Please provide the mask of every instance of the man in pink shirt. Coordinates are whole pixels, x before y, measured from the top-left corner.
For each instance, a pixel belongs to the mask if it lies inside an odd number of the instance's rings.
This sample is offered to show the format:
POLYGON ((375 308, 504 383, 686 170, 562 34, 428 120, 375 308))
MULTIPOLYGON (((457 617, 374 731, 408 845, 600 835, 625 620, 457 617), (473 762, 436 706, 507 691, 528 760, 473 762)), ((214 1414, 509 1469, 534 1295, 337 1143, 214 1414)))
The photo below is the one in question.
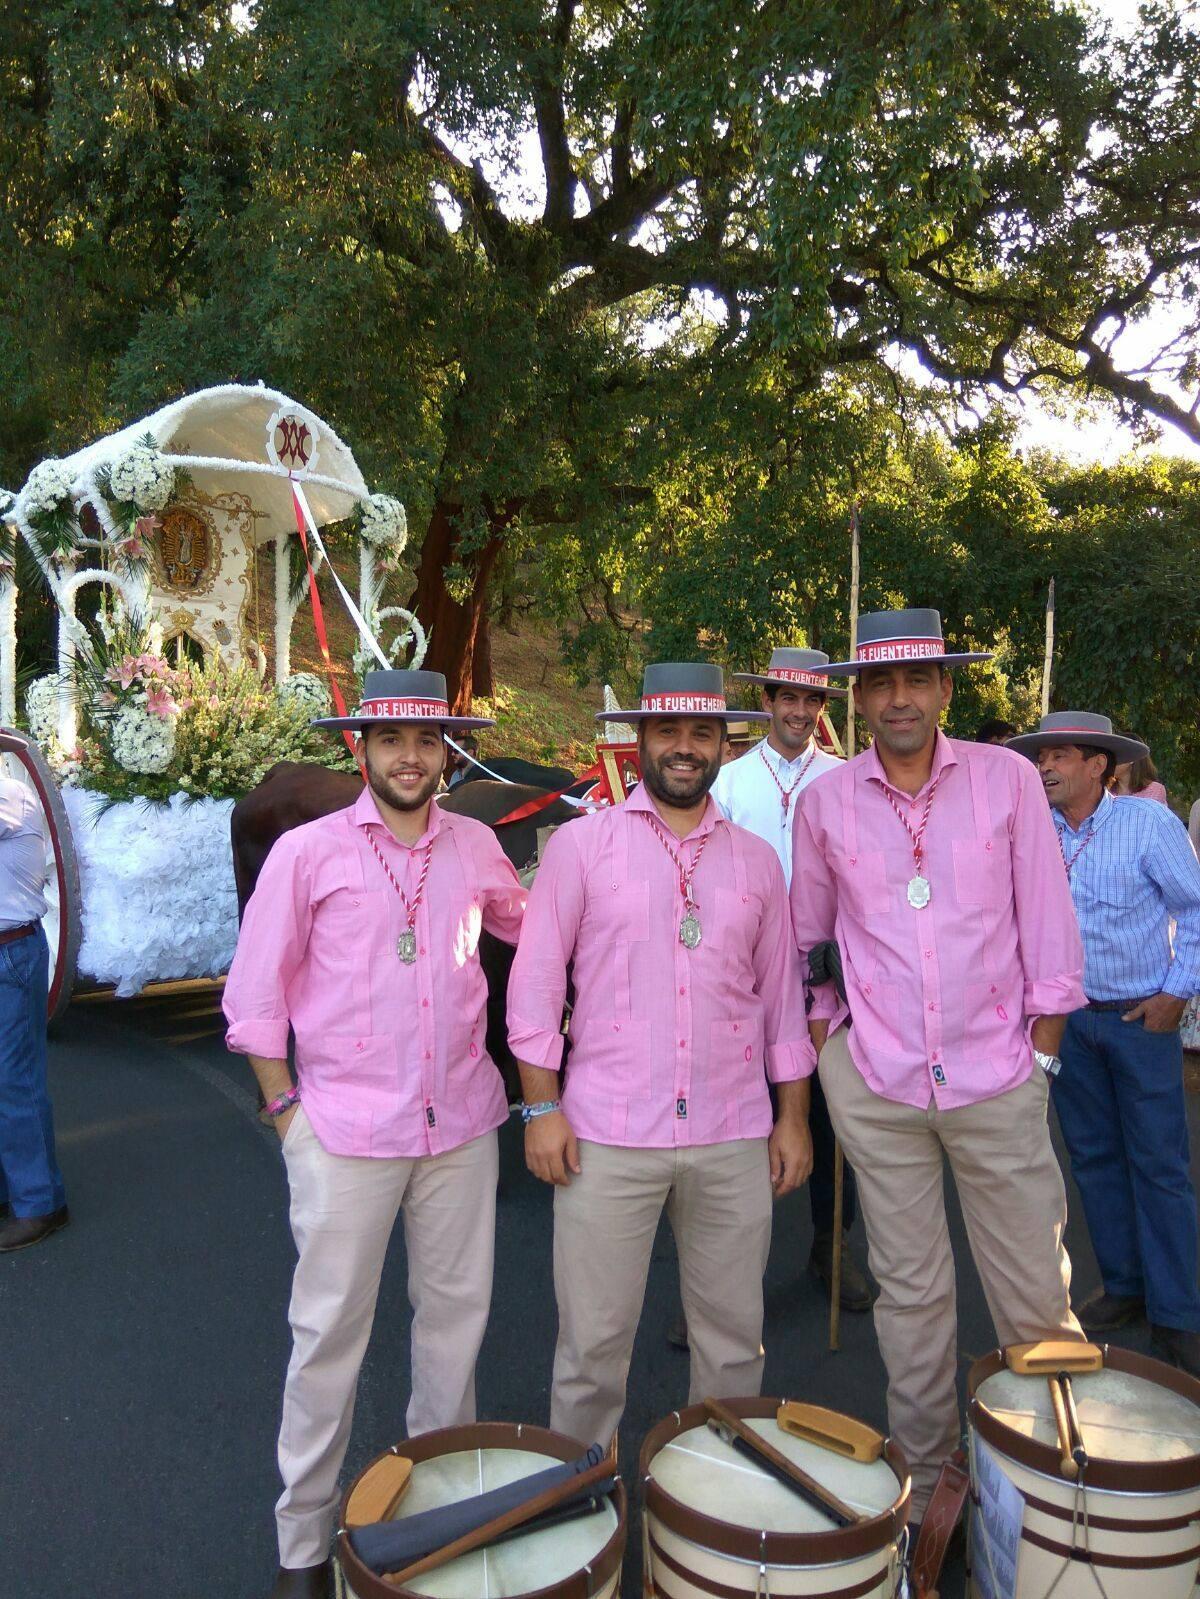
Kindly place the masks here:
POLYGON ((762 1285, 770 1237, 772 1200, 803 1183, 811 1167, 807 1080, 815 1060, 805 1029, 800 967, 790 936, 784 876, 771 845, 723 819, 708 794, 720 767, 726 708, 720 667, 671 663, 647 667, 640 710, 602 713, 600 719, 637 722, 642 780, 622 805, 576 820, 553 835, 535 880, 509 985, 509 1040, 520 1065, 525 1101, 527 1163, 536 1176, 555 1184, 554 1267, 559 1326, 551 1402, 551 1427, 578 1439, 607 1445, 619 1422, 655 1232, 665 1203, 676 1237, 691 1350, 691 1397, 758 1394, 761 1379, 762 1285), (560 1097, 561 1019, 571 963, 575 992, 565 1086, 560 1097), (768 1083, 777 1085, 778 1116, 773 1125, 768 1083))
POLYGON ((1067 1015, 1083 1003, 1081 942, 1047 801, 1031 766, 1000 747, 947 739, 937 725, 953 691, 948 667, 989 657, 946 652, 937 611, 918 609, 862 617, 855 661, 830 666, 831 675, 856 675, 855 702, 875 741, 865 752, 804 790, 794 828, 793 923, 801 955, 832 939, 840 949, 848 1008, 827 984, 814 989, 810 1025, 831 1120, 857 1173, 872 1270, 880 1285, 875 1326, 889 1376, 889 1423, 913 1473, 913 1522, 921 1521, 942 1464, 958 1444, 956 1281, 943 1204, 943 1157, 954 1173, 973 1253, 1001 1343, 1081 1334, 1069 1304, 1070 1265, 1063 1247, 1066 1193, 1047 1127, 1048 1083, 1067 1015))
POLYGON ((368 674, 358 713, 316 725, 357 730, 368 783, 356 805, 289 831, 274 844, 248 906, 224 996, 230 1049, 248 1054, 281 1139, 291 1195, 290 1220, 299 1255, 290 1308, 293 1349, 286 1380, 278 1455, 284 1490, 276 1508, 280 1566, 272 1599, 308 1599, 330 1591, 329 1544, 359 1372, 369 1338, 384 1257, 397 1215, 403 1211, 412 1307, 409 1435, 475 1420, 474 1373, 490 1307, 498 1162, 496 1131, 508 1112, 500 1076, 485 1050, 486 984, 478 953, 481 928, 515 944, 526 896, 490 829, 432 804, 445 762, 444 730, 492 724, 448 715, 445 677, 433 672, 383 671, 368 674), (287 1067, 289 1025, 295 1035, 296 1087, 287 1067))

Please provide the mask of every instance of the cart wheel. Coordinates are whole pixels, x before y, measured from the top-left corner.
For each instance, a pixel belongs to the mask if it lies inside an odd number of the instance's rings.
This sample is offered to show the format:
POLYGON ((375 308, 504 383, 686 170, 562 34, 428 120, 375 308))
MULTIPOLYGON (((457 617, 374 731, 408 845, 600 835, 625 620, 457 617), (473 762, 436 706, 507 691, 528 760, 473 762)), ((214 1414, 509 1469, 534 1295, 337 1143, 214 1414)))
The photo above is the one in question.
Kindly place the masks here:
POLYGON ((35 793, 43 814, 46 832, 48 880, 45 891, 48 909, 42 921, 49 948, 48 1024, 54 1024, 66 1010, 74 989, 78 954, 82 933, 81 901, 78 870, 70 825, 55 778, 35 744, 20 734, 0 727, 0 757, 8 756, 7 764, 35 793))

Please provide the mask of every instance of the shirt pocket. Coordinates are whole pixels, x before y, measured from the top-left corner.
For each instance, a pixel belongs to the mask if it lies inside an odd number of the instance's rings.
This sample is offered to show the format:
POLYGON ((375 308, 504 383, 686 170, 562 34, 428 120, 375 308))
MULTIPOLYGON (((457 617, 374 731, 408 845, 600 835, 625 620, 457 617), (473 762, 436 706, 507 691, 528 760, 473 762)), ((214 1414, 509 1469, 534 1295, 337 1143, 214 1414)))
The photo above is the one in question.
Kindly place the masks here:
POLYGON ((649 1021, 624 1018, 591 1017, 581 1024, 573 1022, 571 1034, 572 1051, 567 1070, 567 1082, 578 1092, 638 1100, 650 1099, 652 1090, 651 1029, 649 1021))
POLYGON ((1009 850, 997 841, 970 838, 953 841, 952 847, 956 896, 960 905, 1000 907, 1011 895, 1011 867, 1009 850))
POLYGON ((388 929, 389 895, 398 899, 393 889, 353 890, 340 887, 318 902, 313 914, 313 937, 318 938, 325 936, 339 940, 352 940, 358 945, 369 935, 388 929))
POLYGON ((389 1035, 326 1035, 315 1045, 309 1044, 304 1048, 300 1063, 301 1072, 308 1074, 322 1085, 337 1084, 369 1094, 397 1094, 399 1086, 398 1060, 395 1039, 389 1035))
POLYGON ((858 920, 869 922, 888 916, 891 908, 891 894, 887 877, 887 858, 882 851, 860 851, 843 858, 842 882, 851 911, 858 920))
POLYGON ((728 1094, 765 1081, 765 1068, 763 1026, 761 1015, 716 1020, 710 1024, 708 1059, 710 1083, 714 1090, 728 1094))
MULTIPOLYGON (((722 888, 713 892, 714 933, 718 933, 723 944, 744 953, 748 959, 753 949, 760 920, 761 902, 754 893, 739 893, 732 889, 722 888)), ((702 928, 705 920, 703 905, 700 905, 702 928)))

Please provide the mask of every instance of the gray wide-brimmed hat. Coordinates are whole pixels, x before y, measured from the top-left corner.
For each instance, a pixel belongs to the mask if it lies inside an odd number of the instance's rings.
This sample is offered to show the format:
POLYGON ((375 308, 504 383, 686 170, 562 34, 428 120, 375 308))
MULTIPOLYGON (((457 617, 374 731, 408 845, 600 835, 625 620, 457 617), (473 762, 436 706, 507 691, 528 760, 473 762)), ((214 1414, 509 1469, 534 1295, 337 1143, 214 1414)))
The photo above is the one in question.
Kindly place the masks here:
POLYGON ((943 638, 940 613, 936 609, 917 608, 866 614, 860 617, 857 624, 855 660, 830 664, 826 669, 830 675, 848 676, 859 673, 866 667, 879 664, 912 664, 923 662, 952 666, 982 662, 993 658, 991 652, 947 652, 943 638))
POLYGON ((366 674, 361 702, 356 711, 345 717, 327 717, 315 719, 311 725, 325 728, 351 730, 361 732, 374 724, 433 723, 454 730, 474 729, 495 726, 494 719, 450 715, 446 679, 441 672, 396 669, 372 671, 366 674))
POLYGON ((1090 746, 1112 753, 1119 763, 1131 762, 1147 756, 1150 751, 1145 743, 1113 732, 1111 718, 1097 713, 1067 710, 1048 714, 1041 719, 1037 731, 1016 736, 1006 741, 1006 746, 1033 759, 1041 748, 1059 746, 1090 746))
POLYGON ((718 718, 726 722, 770 722, 768 713, 731 708, 726 705, 723 672, 719 665, 708 663, 684 663, 670 662, 647 665, 644 672, 640 707, 595 713, 599 722, 639 722, 651 717, 682 716, 718 718))
POLYGON ((850 690, 830 685, 825 674, 829 663, 829 656, 824 652, 810 648, 778 647, 773 650, 767 670, 764 674, 732 673, 735 680, 776 687, 805 687, 837 697, 846 697, 850 690))

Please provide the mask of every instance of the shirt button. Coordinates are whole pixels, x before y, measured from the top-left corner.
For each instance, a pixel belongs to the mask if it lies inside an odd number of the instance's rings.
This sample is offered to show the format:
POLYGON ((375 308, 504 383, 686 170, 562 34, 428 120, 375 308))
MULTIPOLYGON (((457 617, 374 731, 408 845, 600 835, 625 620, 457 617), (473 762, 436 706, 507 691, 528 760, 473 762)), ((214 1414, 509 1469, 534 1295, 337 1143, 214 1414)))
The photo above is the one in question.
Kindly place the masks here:
POLYGON ((424 1059, 428 1060, 432 1059, 432 1053, 426 1050, 424 1059))
POLYGON ((932 959, 932 951, 927 949, 924 953, 924 958, 928 959, 932 959))
POLYGON ((990 852, 992 849, 992 843, 989 841, 985 843, 985 850, 990 852))
POLYGON ((352 900, 352 905, 355 907, 359 907, 361 904, 361 900, 356 898, 352 900))
POLYGON ((686 988, 682 986, 678 990, 679 996, 686 996, 686 988))
POLYGON ((422 999, 422 1005, 424 1008, 428 1008, 429 1004, 428 998, 422 999))
POLYGON ((872 990, 870 984, 866 984, 863 991, 866 995, 870 995, 872 990))
POLYGON ((426 949, 422 946, 419 952, 422 956, 426 954, 426 949))
POLYGON ((678 1047, 682 1049, 686 1047, 686 1040, 680 1039, 678 1047))
POLYGON ((849 864, 852 866, 856 865, 857 857, 849 857, 849 864))
POLYGON ((613 1031, 620 1031, 620 1024, 613 1022, 613 1031))
POLYGON ((928 1005, 928 1010, 931 1012, 935 1012, 937 1007, 935 1003, 931 1002, 928 1005))
POLYGON ((361 1052, 364 1048, 364 1044, 361 1040, 356 1043, 356 1050, 361 1052))

